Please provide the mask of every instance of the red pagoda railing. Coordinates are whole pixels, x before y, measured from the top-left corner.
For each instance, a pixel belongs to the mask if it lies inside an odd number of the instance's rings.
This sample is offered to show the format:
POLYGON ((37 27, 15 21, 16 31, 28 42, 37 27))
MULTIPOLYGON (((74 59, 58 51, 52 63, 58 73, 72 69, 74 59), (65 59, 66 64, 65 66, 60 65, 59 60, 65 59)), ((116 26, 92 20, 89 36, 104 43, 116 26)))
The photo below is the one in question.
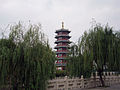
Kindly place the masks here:
POLYGON ((57 41, 62 40, 69 40, 67 39, 57 39, 57 41))
POLYGON ((68 50, 58 50, 55 52, 68 52, 68 50))
POLYGON ((62 35, 66 35, 65 36, 69 34, 57 34, 58 36, 62 35))
POLYGON ((56 56, 59 58, 66 58, 66 56, 56 56))
POLYGON ((67 44, 57 44, 59 45, 55 45, 58 46, 70 46, 67 44))

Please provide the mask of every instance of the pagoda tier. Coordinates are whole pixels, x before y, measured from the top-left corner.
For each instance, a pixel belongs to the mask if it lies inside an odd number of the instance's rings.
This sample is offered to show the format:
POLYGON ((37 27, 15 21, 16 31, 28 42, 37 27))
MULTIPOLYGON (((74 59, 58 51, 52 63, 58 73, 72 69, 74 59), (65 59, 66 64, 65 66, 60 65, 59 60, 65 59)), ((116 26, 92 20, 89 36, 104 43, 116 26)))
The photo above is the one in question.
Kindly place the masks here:
POLYGON ((70 44, 71 42, 68 40, 66 39, 58 39, 58 40, 54 42, 57 44, 62 42, 65 43, 63 42, 68 43, 70 44))
POLYGON ((65 67, 66 65, 66 63, 56 63, 56 66, 60 66, 61 68, 61 66, 65 67))
POLYGON ((64 57, 57 57, 57 60, 66 60, 68 58, 64 57))
POLYGON ((65 70, 65 67, 67 63, 67 54, 68 56, 70 46, 69 45, 71 42, 68 40, 72 37, 70 36, 69 35, 70 31, 68 29, 64 29, 63 22, 62 25, 62 29, 56 30, 56 32, 54 33, 58 34, 54 37, 58 40, 55 41, 55 44, 57 44, 55 47, 56 51, 57 49, 56 54, 57 58, 56 63, 56 68, 60 70, 65 70))
POLYGON ((64 47, 69 49, 71 47, 68 45, 58 45, 54 47, 56 48, 54 49, 63 48, 64 48, 64 47))
POLYGON ((64 37, 71 38, 71 36, 64 34, 62 35, 56 35, 55 38, 64 37))

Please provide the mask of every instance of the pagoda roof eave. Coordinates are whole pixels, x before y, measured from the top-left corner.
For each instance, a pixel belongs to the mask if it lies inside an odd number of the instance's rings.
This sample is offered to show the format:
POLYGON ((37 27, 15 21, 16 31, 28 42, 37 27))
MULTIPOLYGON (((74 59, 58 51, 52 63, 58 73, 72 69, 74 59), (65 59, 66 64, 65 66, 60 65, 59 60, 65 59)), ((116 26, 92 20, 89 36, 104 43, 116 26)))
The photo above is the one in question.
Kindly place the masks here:
POLYGON ((55 38, 64 37, 72 38, 70 37, 72 36, 67 35, 56 35, 55 38))
POLYGON ((68 33, 72 32, 67 29, 59 29, 58 31, 57 29, 55 33, 62 32, 68 32, 68 33))

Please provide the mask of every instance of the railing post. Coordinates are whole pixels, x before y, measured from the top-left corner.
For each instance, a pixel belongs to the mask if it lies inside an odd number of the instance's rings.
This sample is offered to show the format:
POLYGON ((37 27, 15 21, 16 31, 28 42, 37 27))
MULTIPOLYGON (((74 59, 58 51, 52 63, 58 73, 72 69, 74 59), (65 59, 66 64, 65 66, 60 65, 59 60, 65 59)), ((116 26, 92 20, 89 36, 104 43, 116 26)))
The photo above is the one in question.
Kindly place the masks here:
POLYGON ((56 78, 56 90, 58 90, 58 80, 60 79, 56 78))
POLYGON ((112 71, 113 77, 115 75, 114 71, 113 73, 112 71))
POLYGON ((111 71, 110 74, 110 79, 109 77, 110 81, 109 79, 110 85, 112 85, 112 80, 113 76, 111 71))
POLYGON ((96 77, 98 74, 97 70, 95 73, 96 77))
POLYGON ((109 72, 107 72, 106 81, 106 85, 109 86, 110 84, 110 76, 109 72))
POLYGON ((120 82, 120 74, 119 76, 119 84, 120 82))
POLYGON ((65 90, 68 90, 68 78, 69 77, 65 76, 65 83, 66 81, 65 86, 65 90))
POLYGON ((110 72, 110 76, 112 76, 112 72, 110 72))
POLYGON ((98 72, 96 70, 95 74, 95 78, 98 78, 98 72))
POLYGON ((91 87, 95 87, 95 75, 94 77, 93 73, 91 73, 91 79, 90 77, 91 81, 91 87))
POLYGON ((109 72, 107 72, 107 76, 109 76, 109 72))
POLYGON ((82 74, 81 77, 82 88, 84 88, 84 79, 82 74))
POLYGON ((91 73, 91 78, 94 78, 93 73, 91 73))

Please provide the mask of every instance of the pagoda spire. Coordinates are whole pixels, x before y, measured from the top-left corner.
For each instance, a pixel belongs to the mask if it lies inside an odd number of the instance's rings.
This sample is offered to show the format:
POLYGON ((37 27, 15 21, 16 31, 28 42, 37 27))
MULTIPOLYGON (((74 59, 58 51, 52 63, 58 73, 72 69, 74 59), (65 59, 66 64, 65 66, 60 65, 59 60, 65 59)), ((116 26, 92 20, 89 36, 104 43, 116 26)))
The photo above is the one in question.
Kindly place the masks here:
POLYGON ((64 29, 64 22, 62 22, 62 29, 64 29))

